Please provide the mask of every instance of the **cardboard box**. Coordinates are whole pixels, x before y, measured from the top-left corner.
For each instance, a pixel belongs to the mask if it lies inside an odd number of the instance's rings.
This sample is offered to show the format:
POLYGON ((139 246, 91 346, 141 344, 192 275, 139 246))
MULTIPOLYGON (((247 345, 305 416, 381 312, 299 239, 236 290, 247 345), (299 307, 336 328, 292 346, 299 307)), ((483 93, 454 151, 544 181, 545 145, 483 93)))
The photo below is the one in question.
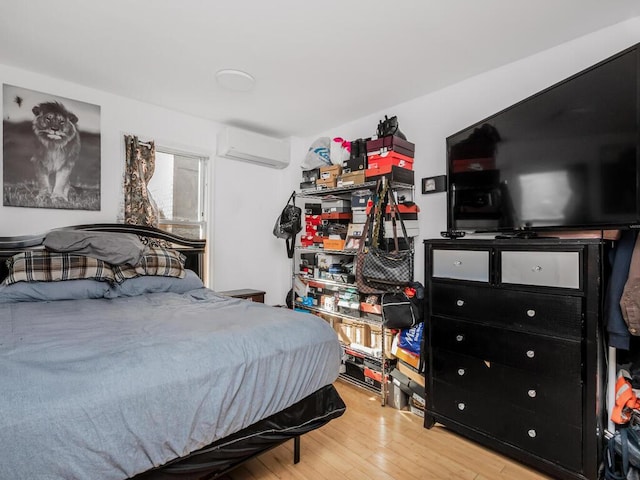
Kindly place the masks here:
POLYGON ((349 158, 349 159, 344 161, 342 165, 343 171, 348 172, 353 172, 361 170, 365 170, 367 167, 367 157, 365 153, 354 157, 349 158))
POLYGON ((415 144, 397 136, 391 135, 369 140, 366 143, 367 156, 383 153, 389 151, 393 151, 413 158, 415 155, 415 144))
POLYGON ((351 208, 366 208, 369 201, 371 200, 372 196, 371 192, 368 190, 359 190, 351 193, 351 208))
POLYGON ((364 169, 359 170, 347 173, 343 173, 338 177, 337 184, 338 187, 342 187, 354 185, 361 184, 365 183, 365 174, 364 169))
POLYGON ((349 344, 356 344, 371 348, 370 335, 370 326, 366 324, 344 319, 341 324, 342 331, 345 336, 349 338, 349 344))
POLYGON ((365 207, 361 208, 359 207, 355 207, 357 208, 352 208, 352 223, 355 224, 364 224, 366 221, 367 216, 366 209, 365 207))
POLYGON ((399 371, 405 375, 411 380, 417 383, 424 388, 426 383, 424 375, 420 374, 416 369, 407 364, 403 361, 399 360, 396 367, 399 371))
POLYGON ((387 154, 381 155, 373 155, 369 157, 368 168, 379 169, 388 168, 393 165, 413 170, 413 158, 394 152, 388 152, 387 154))
POLYGON ((365 170, 365 174, 367 181, 375 181, 384 176, 391 182, 401 183, 409 185, 414 185, 415 181, 414 171, 393 165, 389 168, 379 169, 374 169, 368 168, 365 170))
POLYGON ((322 201, 321 205, 322 209, 322 213, 339 212, 351 212, 351 204, 350 200, 338 199, 326 199, 322 201))
POLYGON ((321 217, 324 220, 351 220, 352 218, 352 212, 350 211, 348 212, 339 212, 323 213, 321 217))
POLYGON ((361 302, 360 307, 361 311, 366 312, 372 313, 380 315, 382 314, 382 306, 379 304, 373 304, 365 302, 361 302))
MULTIPOLYGON (((397 206, 397 214, 404 220, 417 220, 420 210, 417 204, 413 203, 398 203, 397 206)), ((391 220, 391 214, 390 216, 391 209, 388 204, 385 211, 385 220, 391 220)))
POLYGON ((302 181, 305 182, 315 182, 319 177, 320 179, 320 169, 318 168, 314 168, 316 169, 306 170, 302 171, 302 181))
POLYGON ((340 264, 343 259, 344 261, 344 255, 335 255, 323 253, 317 253, 316 260, 316 264, 319 270, 323 270, 328 271, 332 264, 340 264))
MULTIPOLYGON (((343 328, 342 322, 340 319, 334 318, 333 320, 329 320, 333 325, 333 327, 337 334, 340 342, 348 346, 351 342, 350 338, 346 334, 343 328)), ((326 319, 324 315, 322 317, 326 319)))
MULTIPOLYGON (((337 178, 342 172, 342 165, 328 165, 320 167, 320 178, 318 179, 324 180, 333 178, 337 180, 337 178)), ((317 179, 316 182, 317 184, 317 179)))
POLYGON ((323 248, 329 250, 343 250, 345 245, 345 240, 340 239, 336 239, 324 238, 323 241, 323 248))
POLYGON ((310 225, 317 226, 322 224, 321 213, 320 213, 316 215, 305 215, 305 224, 310 225))
POLYGON ((319 307, 325 309, 323 310, 332 311, 337 311, 337 301, 335 296, 331 295, 322 295, 320 299, 319 307))
POLYGON ((325 179, 320 179, 316 180, 316 190, 321 190, 331 188, 335 188, 337 185, 337 177, 333 177, 325 179))
MULTIPOLYGON (((382 351, 382 331, 381 327, 374 325, 369 325, 370 339, 370 344, 371 348, 382 351)), ((384 347, 385 353, 385 357, 391 359, 396 358, 391 355, 392 338, 393 339, 392 335, 387 334, 385 337, 385 343, 384 347)), ((362 315, 366 317, 371 316, 376 316, 375 314, 367 313, 362 315)), ((380 320, 381 320, 381 316, 377 316, 380 320)))
POLYGON ((301 246, 304 247, 310 247, 314 245, 313 236, 302 236, 300 239, 301 246))
POLYGON ((425 398, 420 396, 414 392, 409 399, 409 403, 410 411, 417 416, 424 417, 424 413, 426 405, 425 398))
POLYGON ((321 213, 321 203, 305 203, 304 207, 305 207, 304 211, 305 215, 320 215, 321 213))
POLYGON ((393 378, 390 378, 388 382, 388 386, 387 405, 393 408, 400 410, 404 410, 408 408, 409 395, 403 391, 393 378))
POLYGON ((368 377, 373 379, 377 381, 378 382, 382 382, 382 372, 377 370, 375 370, 365 366, 364 369, 364 373, 365 377, 368 377))
MULTIPOLYGON (((352 284, 355 283, 355 275, 348 273, 330 273, 325 271, 321 271, 319 277, 322 279, 330 280, 336 282, 348 284, 352 284)), ((349 312, 351 314, 355 314, 352 316, 357 316, 358 312, 349 312)))

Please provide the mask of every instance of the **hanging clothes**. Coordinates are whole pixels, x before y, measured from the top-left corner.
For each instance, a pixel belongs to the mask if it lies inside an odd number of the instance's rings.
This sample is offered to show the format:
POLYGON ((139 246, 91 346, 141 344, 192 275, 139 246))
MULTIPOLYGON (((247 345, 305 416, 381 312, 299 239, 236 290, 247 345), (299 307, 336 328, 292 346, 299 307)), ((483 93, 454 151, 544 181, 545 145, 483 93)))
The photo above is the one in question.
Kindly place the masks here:
POLYGON ((620 238, 610 253, 611 271, 609 282, 605 298, 604 319, 609 337, 609 346, 625 350, 629 349, 630 340, 631 334, 624 319, 620 303, 626 283, 629 277, 629 273, 632 257, 636 243, 637 237, 637 231, 626 230, 621 233, 620 238))

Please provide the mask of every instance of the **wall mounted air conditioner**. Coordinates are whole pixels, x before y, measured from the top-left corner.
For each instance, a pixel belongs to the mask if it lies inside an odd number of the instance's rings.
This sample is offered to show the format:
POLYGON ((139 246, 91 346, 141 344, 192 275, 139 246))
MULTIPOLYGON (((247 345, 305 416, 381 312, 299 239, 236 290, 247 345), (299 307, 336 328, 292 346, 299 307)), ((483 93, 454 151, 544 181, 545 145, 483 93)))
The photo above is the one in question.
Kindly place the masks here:
POLYGON ((248 131, 232 127, 226 127, 219 132, 217 139, 217 155, 226 158, 254 163, 280 169, 288 166, 290 159, 290 149, 288 141, 279 139, 248 131))

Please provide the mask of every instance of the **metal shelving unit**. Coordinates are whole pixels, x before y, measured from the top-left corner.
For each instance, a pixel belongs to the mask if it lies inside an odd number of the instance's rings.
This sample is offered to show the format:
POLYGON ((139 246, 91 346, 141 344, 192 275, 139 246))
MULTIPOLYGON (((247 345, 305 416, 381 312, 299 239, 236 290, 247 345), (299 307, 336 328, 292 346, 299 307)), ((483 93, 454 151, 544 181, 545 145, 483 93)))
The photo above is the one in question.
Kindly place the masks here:
MULTIPOLYGON (((307 305, 294 301, 295 307, 319 314, 330 316, 330 323, 334 326, 333 318, 347 320, 361 324, 379 327, 381 334, 381 344, 380 357, 352 348, 354 352, 361 354, 364 359, 368 358, 380 363, 381 379, 379 388, 374 384, 378 380, 371 379, 372 384, 368 383, 369 377, 363 375, 364 381, 347 374, 340 374, 341 378, 350 383, 367 389, 381 395, 381 404, 385 406, 387 398, 387 386, 385 380, 388 372, 386 366, 388 359, 385 351, 386 339, 386 333, 381 320, 374 319, 361 316, 362 312, 357 316, 342 312, 330 310, 316 306, 307 305)), ((297 246, 293 266, 292 278, 298 277, 301 282, 311 282, 322 285, 334 291, 342 289, 358 289, 355 284, 344 283, 322 278, 314 278, 299 274, 297 270, 298 261, 300 254, 309 253, 316 254, 320 253, 338 255, 355 256, 358 250, 334 250, 317 247, 305 247, 297 246)), ((297 197, 317 199, 338 198, 350 197, 352 192, 364 190, 374 190, 377 184, 376 180, 361 184, 318 190, 304 190, 296 194, 297 197)), ((413 197, 414 185, 394 182, 389 186, 394 190, 410 190, 413 197)), ((351 349, 350 345, 345 345, 345 351, 351 349)), ((348 368, 357 368, 354 362, 348 368)))

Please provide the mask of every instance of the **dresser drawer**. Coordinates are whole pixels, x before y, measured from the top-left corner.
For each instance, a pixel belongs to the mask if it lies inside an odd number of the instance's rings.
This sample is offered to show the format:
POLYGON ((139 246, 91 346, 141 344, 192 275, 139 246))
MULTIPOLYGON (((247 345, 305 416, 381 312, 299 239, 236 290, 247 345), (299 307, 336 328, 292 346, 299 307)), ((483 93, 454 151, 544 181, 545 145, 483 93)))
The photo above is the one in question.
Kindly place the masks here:
POLYGON ((489 251, 485 250, 462 250, 434 249, 432 258, 433 264, 433 277, 484 282, 489 282, 489 251))
POLYGON ((582 385, 579 377, 569 379, 562 376, 554 376, 554 371, 547 375, 532 373, 525 373, 521 370, 504 366, 500 364, 434 347, 432 354, 432 375, 434 379, 450 385, 454 385, 476 395, 483 396, 488 392, 495 392, 508 403, 529 411, 543 413, 554 423, 566 423, 579 426, 582 420, 582 385))
POLYGON ((582 429, 578 426, 555 422, 545 415, 528 411, 511 404, 495 392, 487 391, 485 395, 477 395, 458 387, 434 380, 433 400, 429 407, 428 412, 442 415, 460 424, 480 431, 489 436, 541 457, 558 463, 573 470, 580 470, 582 463, 582 429))
POLYGON ((430 344, 432 348, 442 348, 457 353, 472 356, 488 362, 492 362, 530 372, 566 379, 573 381, 577 378, 581 378, 581 342, 507 330, 475 323, 437 317, 431 317, 431 340, 430 344))
POLYGON ((486 324, 498 325, 533 333, 540 333, 574 339, 582 338, 582 297, 517 291, 490 287, 448 284, 435 282, 432 285, 431 310, 434 315, 450 316, 466 320, 479 321, 486 324))
POLYGON ((518 284, 565 288, 580 289, 580 252, 566 251, 501 251, 500 255, 501 265, 501 282, 507 284, 518 284))

